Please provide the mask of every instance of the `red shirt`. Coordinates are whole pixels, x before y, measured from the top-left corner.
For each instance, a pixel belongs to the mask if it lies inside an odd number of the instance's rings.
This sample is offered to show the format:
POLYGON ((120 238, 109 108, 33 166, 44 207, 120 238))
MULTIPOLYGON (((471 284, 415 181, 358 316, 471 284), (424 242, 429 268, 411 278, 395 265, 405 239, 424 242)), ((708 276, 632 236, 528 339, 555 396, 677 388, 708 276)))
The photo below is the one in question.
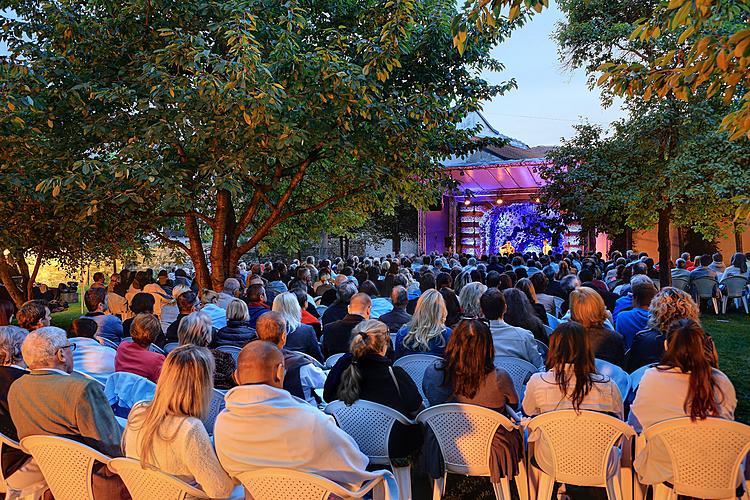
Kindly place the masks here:
POLYGON ((308 311, 306 310, 302 310, 301 320, 302 324, 311 325, 319 324, 319 320, 308 311))
POLYGON ((118 347, 115 359, 115 371, 120 372, 127 372, 142 376, 157 384, 165 357, 165 356, 142 347, 134 342, 121 342, 118 347))

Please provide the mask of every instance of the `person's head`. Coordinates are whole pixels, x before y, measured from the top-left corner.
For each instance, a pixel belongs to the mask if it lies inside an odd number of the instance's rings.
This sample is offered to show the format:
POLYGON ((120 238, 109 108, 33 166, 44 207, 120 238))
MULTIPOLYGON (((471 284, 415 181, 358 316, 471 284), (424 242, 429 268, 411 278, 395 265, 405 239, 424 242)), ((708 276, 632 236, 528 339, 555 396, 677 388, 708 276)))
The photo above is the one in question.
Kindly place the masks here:
POLYGON ((246 298, 249 303, 264 303, 267 299, 265 289, 262 284, 253 284, 248 287, 246 294, 246 298))
POLYGON ((75 349, 74 345, 69 343, 64 330, 56 327, 46 326, 33 331, 28 334, 23 342, 21 350, 23 358, 30 369, 55 368, 71 374, 73 370, 73 355, 72 350, 75 349))
POLYGON ((78 318, 78 319, 73 320, 69 332, 69 338, 94 338, 98 330, 98 326, 95 321, 87 318, 78 318))
POLYGON ((430 289, 436 289, 436 281, 435 276, 432 272, 427 272, 422 275, 419 281, 419 288, 422 293, 430 289))
POLYGON ((158 283, 162 285, 166 284, 169 280, 169 278, 168 274, 166 270, 160 270, 157 276, 157 279, 158 283))
POLYGON ((633 299, 633 308, 639 308, 648 309, 652 300, 657 293, 656 287, 650 282, 640 282, 632 284, 631 291, 633 299))
POLYGON ((461 316, 461 310, 457 295, 455 293, 452 289, 445 287, 439 290, 439 292, 443 298, 445 303, 447 314, 445 325, 451 327, 458 322, 461 316))
POLYGON ((128 420, 128 429, 139 431, 139 452, 141 464, 157 465, 153 451, 154 441, 158 439, 170 441, 174 436, 161 428, 169 417, 192 417, 198 419, 206 419, 213 394, 213 375, 215 366, 214 357, 207 348, 193 345, 184 345, 173 349, 167 356, 162 366, 153 400, 144 404, 144 411, 132 412, 128 420))
POLYGON ((568 274, 560 280, 560 286, 565 294, 569 294, 575 289, 581 286, 581 282, 576 275, 568 274))
POLYGON ((28 333, 26 330, 15 326, 0 326, 0 365, 5 366, 13 365, 25 367, 25 363, 22 354, 22 345, 28 333))
POLYGON ((338 398, 348 404, 352 404, 360 398, 360 391, 362 380, 362 375, 357 361, 366 355, 385 355, 391 342, 388 326, 377 320, 365 320, 356 325, 352 331, 352 339, 350 345, 350 351, 353 356, 353 362, 342 373, 337 395, 338 398))
POLYGON ((452 278, 450 273, 444 272, 440 272, 436 277, 436 289, 440 289, 445 287, 450 288, 452 287, 452 278))
POLYGON ((699 320, 699 311, 698 307, 689 294, 681 290, 671 287, 665 287, 660 290, 651 301, 649 309, 650 316, 648 322, 649 327, 662 332, 667 332, 669 325, 675 321, 686 318, 698 322, 699 320))
POLYGON ((205 288, 201 290, 200 297, 201 306, 205 306, 211 304, 218 304, 219 298, 219 294, 213 290, 205 288))
POLYGON ((100 272, 95 272, 93 275, 93 279, 94 283, 101 284, 103 284, 105 280, 105 276, 104 273, 100 272))
POLYGON ((665 343, 665 352, 660 363, 657 368, 663 370, 678 368, 682 373, 689 373, 689 384, 687 396, 684 402, 684 411, 693 420, 704 419, 710 416, 717 416, 719 412, 713 379, 712 366, 706 354, 706 334, 697 322, 688 318, 684 318, 671 323, 667 330, 667 337, 665 343))
POLYGON ((153 294, 140 292, 134 295, 130 305, 130 309, 133 314, 153 314, 155 302, 153 294))
POLYGON ((559 262, 558 267, 559 265, 558 270, 556 274, 555 275, 555 279, 562 281, 563 278, 569 275, 570 275, 570 268, 567 262, 563 260, 559 262))
MULTIPOLYGON (((344 304, 349 304, 353 296, 358 293, 357 288, 352 282, 346 281, 346 277, 344 277, 344 281, 339 285, 337 287, 337 299, 339 303, 344 304)), ((342 275, 338 275, 336 279, 338 280, 342 275)))
POLYGON ((359 293, 364 293, 368 295, 372 298, 378 297, 378 290, 376 286, 373 282, 369 280, 365 280, 360 284, 359 289, 359 293))
POLYGON ((742 274, 747 273, 748 268, 747 267, 747 261, 746 256, 742 253, 739 252, 734 254, 731 261, 731 265, 739 269, 742 274))
POLYGON ((549 281, 545 274, 540 272, 541 273, 536 273, 532 275, 529 279, 534 288, 536 294, 544 294, 546 290, 549 281))
POLYGON ((10 301, 0 299, 0 326, 5 326, 10 325, 12 319, 15 312, 14 304, 10 301))
POLYGON ((105 289, 96 287, 98 288, 91 288, 87 290, 84 296, 84 302, 88 312, 103 312, 107 310, 107 293, 105 289))
POLYGON ((578 276, 579 280, 583 283, 593 281, 594 279, 594 272, 589 268, 584 267, 579 273, 578 276))
POLYGON ((130 329, 131 336, 134 342, 142 347, 147 348, 153 343, 162 332, 160 321, 155 315, 148 313, 139 313, 133 320, 130 329))
POLYGON ((710 265, 712 261, 712 257, 710 255, 706 254, 700 257, 700 264, 702 267, 706 267, 710 265))
POLYGON ((712 255, 712 258, 713 262, 719 263, 723 262, 723 257, 721 253, 717 252, 712 255))
MULTIPOLYGON (((526 295, 529 300, 529 302, 533 304, 537 303, 536 291, 534 286, 529 278, 521 278, 516 284, 516 288, 522 291, 526 295)), ((535 274, 541 274, 540 272, 535 274)))
POLYGON ((547 356, 546 363, 547 369, 555 372, 555 380, 563 394, 567 394, 572 402, 574 409, 578 410, 583 400, 593 386, 593 378, 596 373, 594 354, 592 350, 589 337, 583 325, 574 321, 560 323, 550 336, 549 350, 547 356), (570 386, 573 375, 575 379, 575 386, 571 388, 570 386))
POLYGON ((497 320, 502 319, 506 309, 506 303, 504 293, 496 288, 490 288, 483 293, 480 299, 480 304, 482 316, 488 320, 497 320))
POLYGON ((211 319, 206 313, 200 312, 193 312, 182 318, 178 327, 178 341, 180 345, 184 345, 191 344, 199 346, 206 347, 210 345, 212 340, 212 323, 211 319))
MULTIPOLYGON (((445 374, 445 381, 450 384, 455 395, 470 398, 475 396, 486 376, 495 371, 494 358, 495 352, 491 333, 488 325, 480 319, 462 319, 453 331, 445 349, 443 369, 445 374)), ((499 290, 491 289, 485 293, 503 294, 499 290)))
POLYGON ((256 335, 260 340, 272 343, 282 349, 286 342, 286 338, 287 326, 284 317, 279 313, 275 311, 271 311, 263 314, 256 320, 256 335))
POLYGON ((499 285, 500 281, 500 273, 494 270, 489 272, 488 271, 485 282, 488 288, 495 288, 499 285))
POLYGON ((190 314, 197 311, 199 303, 197 295, 193 291, 188 291, 177 297, 177 304, 179 313, 183 315, 190 314))
POLYGON ((372 306, 372 301, 367 293, 357 293, 351 297, 348 308, 348 314, 363 316, 365 319, 369 319, 372 306))
POLYGON ((596 327, 602 327, 604 323, 608 318, 606 307, 603 300, 597 291, 591 288, 585 287, 579 287, 571 292, 569 298, 569 306, 572 320, 578 322, 586 328, 596 327))
POLYGON ((187 285, 181 284, 177 284, 172 290, 172 296, 176 303, 176 299, 181 295, 192 290, 187 285))
POLYGON ((410 346, 413 350, 424 351, 428 351, 430 348, 429 344, 432 339, 439 338, 440 346, 445 346, 445 340, 443 334, 445 330, 445 323, 447 316, 447 309, 442 294, 436 290, 432 289, 422 294, 419 298, 417 302, 414 314, 409 324, 409 330, 403 341, 405 345, 410 346))
POLYGON ((241 288, 239 280, 232 278, 227 278, 224 282, 222 292, 228 295, 235 297, 239 297, 241 288))
POLYGON ((245 322, 249 320, 249 313, 247 305, 245 302, 239 299, 232 299, 227 305, 226 312, 226 316, 228 321, 245 322))
POLYGON ((487 286, 478 282, 471 282, 462 287, 459 296, 459 301, 461 305, 463 315, 467 317, 479 317, 481 314, 480 299, 483 293, 487 290, 487 286))
POLYGON ((508 289, 513 287, 513 280, 511 276, 507 273, 502 273, 499 277, 499 281, 497 286, 498 290, 503 290, 508 289))
POLYGON ((235 381, 240 385, 248 385, 265 384, 279 389, 283 388, 283 384, 285 372, 284 358, 282 352, 277 346, 270 342, 259 340, 245 344, 239 355, 237 362, 237 368, 234 375, 235 381))
POLYGON ((675 261, 676 268, 679 269, 686 269, 687 265, 687 263, 685 259, 679 258, 675 261))
POLYGON ((287 333, 292 333, 301 325, 301 309, 296 295, 290 292, 286 292, 278 295, 274 298, 272 310, 278 313, 284 318, 286 325, 287 333))
POLYGON ((394 308, 399 309, 406 309, 409 301, 407 289, 402 286, 394 286, 391 292, 391 300, 394 308))
POLYGON ((51 320, 51 315, 49 307, 40 301, 32 300, 23 304, 16 314, 16 319, 20 327, 29 331, 32 331, 44 327, 49 327, 51 320))

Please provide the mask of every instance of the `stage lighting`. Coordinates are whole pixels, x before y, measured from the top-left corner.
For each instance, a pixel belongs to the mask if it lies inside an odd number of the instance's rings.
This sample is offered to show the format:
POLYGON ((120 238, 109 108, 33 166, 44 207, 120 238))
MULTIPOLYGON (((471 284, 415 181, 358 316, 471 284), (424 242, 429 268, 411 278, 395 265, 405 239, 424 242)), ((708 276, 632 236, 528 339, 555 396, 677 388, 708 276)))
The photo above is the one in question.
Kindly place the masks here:
POLYGON ((469 199, 465 199, 464 201, 464 205, 467 206, 468 206, 472 203, 471 202, 469 199))
POLYGON ((500 198, 499 198, 496 200, 496 204, 499 205, 503 204, 503 200, 500 198))
POLYGON ((536 202, 534 203, 540 203, 541 201, 539 197, 536 197, 534 201, 536 202))

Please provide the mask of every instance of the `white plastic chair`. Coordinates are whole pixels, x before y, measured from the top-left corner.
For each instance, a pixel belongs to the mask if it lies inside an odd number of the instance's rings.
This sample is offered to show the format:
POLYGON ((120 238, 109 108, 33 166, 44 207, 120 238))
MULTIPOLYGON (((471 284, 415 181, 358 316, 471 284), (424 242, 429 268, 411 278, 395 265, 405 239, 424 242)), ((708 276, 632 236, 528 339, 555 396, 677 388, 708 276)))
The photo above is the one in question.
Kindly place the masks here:
POLYGON ((627 398, 631 385, 631 376, 621 368, 614 364, 600 359, 595 359, 595 364, 597 373, 608 377, 611 379, 617 384, 620 394, 623 399, 627 398))
MULTIPOLYGON (((471 476, 490 476, 489 461, 493 439, 500 426, 510 430, 517 428, 508 418, 495 411, 475 405, 448 403, 434 406, 423 411, 417 416, 417 421, 431 428, 436 437, 444 460, 446 474, 443 478, 433 482, 433 499, 438 500, 444 495, 447 472, 471 476)), ((525 466, 523 460, 518 464, 519 472, 515 479, 521 500, 528 500, 528 486, 525 466)), ((493 486, 497 500, 511 500, 510 479, 506 477, 493 486)))
POLYGON ((244 485, 248 497, 254 500, 327 500, 332 494, 341 499, 362 498, 370 491, 377 492, 377 488, 383 486, 384 477, 379 477, 363 484, 359 490, 351 491, 336 483, 320 476, 288 469, 269 468, 240 473, 236 477, 244 485))
POLYGON ((96 340, 98 340, 103 346, 113 348, 111 349, 117 350, 118 346, 119 345, 115 343, 108 339, 101 337, 97 337, 96 340))
POLYGON ((696 301, 700 303, 701 300, 706 299, 710 300, 714 308, 715 314, 719 314, 718 300, 714 295, 714 290, 718 283, 716 279, 708 277, 700 277, 702 278, 697 278, 692 281, 692 285, 694 286, 694 290, 696 301))
POLYGON ((436 362, 442 360, 441 357, 425 354, 412 354, 400 358, 394 362, 393 366, 397 366, 403 368, 415 383, 422 397, 425 407, 430 406, 422 387, 422 383, 425 371, 436 362))
POLYGON ((337 363, 339 359, 345 355, 345 353, 339 353, 331 356, 326 359, 325 364, 325 368, 327 369, 331 369, 337 363))
POLYGON ((407 500, 412 498, 411 491, 410 466, 402 467, 395 467, 391 462, 388 450, 391 431, 396 422, 406 425, 414 425, 415 422, 407 418, 398 411, 380 404, 363 400, 359 400, 348 406, 342 401, 334 401, 325 407, 325 413, 333 416, 339 427, 352 437, 357 443, 361 452, 368 456, 371 465, 390 465, 399 487, 400 499, 407 500))
POLYGON ((225 407, 224 393, 216 389, 213 389, 213 393, 206 419, 203 422, 208 434, 212 435, 217 417, 225 407))
POLYGON ((537 500, 549 500, 552 494, 554 483, 559 482, 573 485, 605 487, 609 500, 618 500, 629 499, 632 488, 632 471, 630 467, 632 460, 632 441, 635 435, 634 430, 624 422, 608 415, 592 411, 558 410, 534 417, 526 424, 529 431, 529 460, 533 459, 536 442, 543 438, 550 449, 553 470, 544 471, 532 464, 529 469, 529 482, 537 487, 537 500), (622 440, 622 460, 614 460, 614 468, 609 466, 617 452, 613 448, 622 440), (622 495, 624 485, 626 494, 622 495))
POLYGON ((304 357, 308 360, 317 368, 324 370, 325 368, 324 364, 319 361, 312 356, 308 354, 303 352, 295 351, 296 352, 304 357))
POLYGON ((115 458, 108 464, 108 468, 120 476, 131 495, 133 500, 152 500, 156 498, 160 500, 184 500, 188 497, 205 499, 209 497, 201 490, 190 485, 174 476, 152 468, 142 468, 139 461, 127 458, 115 458))
POLYGON ((743 304, 746 314, 750 313, 748 305, 748 299, 743 293, 748 285, 748 279, 743 276, 734 275, 722 280, 720 284, 725 286, 722 296, 722 314, 726 314, 727 305, 730 299, 734 300, 735 305, 739 311, 739 302, 743 304))
POLYGON ((684 291, 688 292, 689 290, 689 279, 687 278, 681 278, 677 277, 679 278, 672 278, 672 287, 684 291))
MULTIPOLYGON (((151 343, 153 344, 150 344, 148 349, 149 351, 158 353, 163 355, 167 355, 166 354, 165 350, 164 350, 155 344, 151 343)), ((132 338, 133 337, 124 337, 121 342, 134 342, 132 338)))
POLYGON ((537 350, 544 361, 546 361, 546 358, 549 350, 548 345, 545 344, 541 341, 537 339, 534 339, 536 344, 537 350))
POLYGON ((55 436, 46 436, 38 435, 23 438, 20 443, 21 448, 32 456, 39 467, 52 493, 56 500, 94 500, 92 485, 92 471, 96 461, 107 465, 112 459, 87 446, 72 440, 55 436))
POLYGON ((522 359, 509 356, 495 356, 495 366, 502 368, 508 372, 513 382, 518 397, 519 405, 523 398, 525 391, 525 386, 529 379, 533 374, 538 372, 538 368, 531 363, 522 359))
POLYGON ((681 417, 657 423, 646 429, 639 440, 649 441, 659 439, 661 445, 665 446, 672 461, 672 489, 661 483, 654 488, 654 500, 676 499, 678 495, 682 495, 708 499, 736 498, 736 487, 740 484, 741 476, 740 465, 750 450, 750 426, 718 418, 710 418, 703 420, 691 421, 689 417, 681 417))
POLYGON ((222 352, 223 352, 229 353, 235 361, 235 365, 237 363, 239 355, 241 351, 241 348, 234 346, 220 346, 215 349, 222 352))
MULTIPOLYGON (((35 500, 42 498, 44 493, 48 489, 47 486, 46 481, 43 480, 26 487, 22 492, 21 491, 23 498, 33 498, 35 500)), ((20 444, 4 434, 0 433, 0 451, 2 451, 2 446, 6 446, 10 448, 21 450, 20 444)), ((0 469, 0 493, 4 494, 9 492, 9 488, 7 483, 7 479, 4 474, 1 466, 0 469)), ((5 499, 5 494, 1 496, 5 499)))

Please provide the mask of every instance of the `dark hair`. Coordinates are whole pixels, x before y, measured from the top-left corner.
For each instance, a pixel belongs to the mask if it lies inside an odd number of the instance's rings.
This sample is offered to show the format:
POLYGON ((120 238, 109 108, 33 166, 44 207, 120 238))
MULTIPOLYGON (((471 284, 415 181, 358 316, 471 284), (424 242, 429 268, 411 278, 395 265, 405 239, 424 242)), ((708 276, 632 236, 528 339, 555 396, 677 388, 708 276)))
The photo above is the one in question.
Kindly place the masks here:
POLYGON ((544 273, 534 273, 529 279, 533 285, 535 290, 537 294, 543 294, 546 290, 549 281, 547 277, 546 277, 544 273))
POLYGON ((706 267, 712 263, 712 258, 709 254, 705 254, 700 257, 700 264, 702 267, 706 267))
POLYGON ((408 303, 408 293, 405 287, 398 285, 394 286, 391 292, 391 300, 394 307, 406 307, 408 303))
POLYGON ((197 302, 198 298, 196 293, 192 291, 188 291, 178 296, 176 301, 180 314, 190 313, 197 302))
POLYGON ((487 273, 485 285, 489 288, 497 288, 500 282, 500 273, 494 270, 487 273))
POLYGON ((308 302, 308 296, 306 288, 301 282, 302 286, 298 286, 294 287, 289 291, 295 295, 300 306, 301 310, 306 310, 308 302))
POLYGON ((32 300, 23 304, 16 314, 17 321, 20 327, 25 329, 30 330, 46 317, 48 307, 40 301, 36 300, 32 300))
POLYGON ((265 292, 264 286, 261 284, 253 284, 247 288, 246 293, 246 298, 248 302, 259 302, 262 298, 265 292))
POLYGON ((435 275, 430 272, 423 274, 420 280, 420 290, 423 294, 427 290, 436 288, 436 284, 435 275))
POLYGON ((480 298, 480 307, 484 317, 489 320, 496 320, 503 316, 506 310, 506 301, 503 292, 495 288, 490 288, 484 292, 480 298))
POLYGON ((506 311, 504 317, 504 321, 510 325, 526 329, 532 332, 535 338, 542 340, 546 340, 546 334, 543 322, 538 318, 534 309, 524 292, 515 288, 510 288, 503 291, 506 304, 506 311))
POLYGON ((657 293, 656 287, 650 283, 637 283, 632 285, 631 289, 633 300, 633 304, 640 307, 649 306, 654 297, 657 293))
POLYGON ((487 375, 495 371, 494 360, 494 347, 491 333, 489 328, 485 322, 475 319, 466 319, 460 321, 453 331, 444 352, 444 361, 442 367, 445 383, 451 387, 454 395, 473 398, 487 375))
POLYGON ((578 274, 579 280, 582 282, 586 282, 593 281, 594 277, 594 273, 591 269, 587 268, 583 268, 578 274))
POLYGON ((93 320, 86 318, 79 318, 72 321, 68 334, 69 338, 79 337, 80 338, 94 338, 98 329, 97 323, 93 320))
POLYGON ((731 265, 732 265, 738 268, 742 274, 747 273, 747 261, 746 256, 742 253, 739 252, 734 254, 731 261, 731 265))
POLYGON ((149 293, 139 292, 133 298, 130 305, 130 310, 135 314, 145 313, 152 314, 154 309, 155 301, 153 295, 149 293))
POLYGON ((447 314, 445 325, 452 328, 459 320, 461 316, 461 310, 460 303, 456 294, 452 289, 445 287, 439 290, 439 292, 442 296, 445 302, 447 314))
POLYGON ((105 275, 101 272, 96 272, 93 274, 93 278, 94 282, 102 281, 102 283, 105 279, 105 275))
POLYGON ((89 312, 93 312, 97 310, 98 306, 105 303, 107 291, 103 288, 90 288, 85 294, 84 298, 84 302, 86 307, 89 312))
POLYGON ((667 334, 667 347, 661 362, 657 367, 658 371, 676 368, 685 373, 689 373, 689 384, 687 396, 684 403, 684 411, 689 414, 691 420, 704 419, 710 416, 719 414, 719 409, 717 404, 716 389, 713 378, 712 367, 706 355, 705 349, 706 343, 706 334, 697 322, 686 318, 674 322, 669 326, 667 334))
POLYGON ((513 280, 511 276, 507 272, 499 275, 499 282, 497 288, 502 291, 503 290, 508 289, 513 287, 513 280))
POLYGON ((549 349, 546 360, 547 369, 554 371, 556 384, 560 387, 562 393, 569 397, 575 410, 578 411, 582 402, 593 386, 596 369, 594 356, 586 330, 581 324, 573 321, 561 322, 550 336, 549 349), (571 378, 575 378, 575 385, 571 390, 570 386, 571 378), (572 373, 565 365, 572 365, 572 373))
POLYGON ((712 259, 715 262, 721 262, 723 261, 723 257, 721 253, 718 252, 713 254, 712 259))
POLYGON ((13 302, 5 300, 0 299, 0 326, 9 326, 11 318, 15 312, 15 307, 13 302))
POLYGON ((360 285, 358 291, 361 293, 365 293, 372 298, 378 297, 378 290, 376 286, 373 282, 369 280, 364 280, 360 285))
POLYGON ((452 278, 450 274, 445 272, 439 272, 436 278, 436 289, 440 289, 444 287, 451 288, 452 284, 452 278))

